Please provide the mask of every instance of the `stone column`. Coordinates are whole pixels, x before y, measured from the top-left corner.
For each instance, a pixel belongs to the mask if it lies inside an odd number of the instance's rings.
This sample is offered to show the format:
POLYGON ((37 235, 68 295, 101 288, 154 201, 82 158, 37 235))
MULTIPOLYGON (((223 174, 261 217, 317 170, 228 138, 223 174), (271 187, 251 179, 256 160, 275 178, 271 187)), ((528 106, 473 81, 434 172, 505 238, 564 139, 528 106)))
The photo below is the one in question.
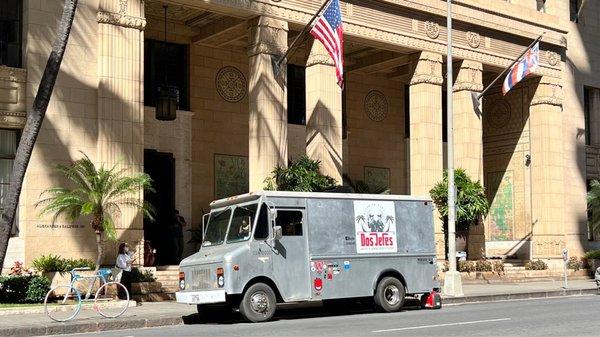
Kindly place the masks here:
MULTIPOLYGON (((116 165, 132 173, 143 172, 143 120, 144 50, 144 32, 145 24, 143 0, 114 1, 110 0, 101 0, 97 16, 98 24, 98 42, 99 46, 98 59, 98 117, 97 163, 108 168, 116 165)), ((143 253, 143 220, 139 211, 124 207, 116 225, 121 241, 127 241, 131 244, 141 244, 141 246, 132 248, 143 253)), ((114 248, 106 247, 106 260, 113 259, 114 248)), ((143 198, 142 192, 138 198, 143 198)))
MULTIPOLYGON (((443 178, 442 127, 442 85, 444 81, 442 75, 442 56, 431 52, 422 52, 414 59, 414 69, 410 83, 409 96, 410 106, 409 110, 410 118, 410 194, 418 196, 429 196, 430 189, 443 178)), ((436 239, 436 247, 438 256, 444 258, 444 238, 439 214, 436 210, 434 216, 436 239)))
POLYGON ((306 116, 307 120, 306 143, 306 152, 309 157, 320 161, 322 173, 331 176, 340 184, 342 183, 343 164, 342 129, 342 90, 336 82, 336 72, 333 61, 321 43, 315 40, 306 64, 306 116))
POLYGON ((260 190, 264 188, 264 181, 271 173, 276 166, 287 166, 287 126, 286 65, 282 64, 279 74, 275 71, 274 64, 287 48, 287 37, 288 27, 287 22, 265 17, 258 17, 250 22, 250 32, 248 53, 249 59, 249 181, 250 191, 260 190))
MULTIPOLYGON (((483 184, 483 152, 482 129, 482 121, 480 111, 475 111, 471 95, 472 91, 477 93, 483 91, 482 75, 483 65, 479 62, 463 60, 457 63, 456 77, 453 89, 453 116, 454 138, 454 148, 455 168, 460 168, 465 169, 466 173, 474 180, 478 180, 483 184)), ((485 244, 484 227, 482 223, 470 228, 468 242, 468 250, 469 258, 481 258, 485 244)))
POLYGON ((563 97, 560 79, 543 76, 537 85, 533 84, 529 87, 533 91, 533 98, 531 102, 529 120, 530 127, 532 186, 532 220, 533 224, 532 251, 532 258, 561 257, 561 250, 565 247, 564 200, 564 178, 563 149, 564 145, 562 103, 563 97))

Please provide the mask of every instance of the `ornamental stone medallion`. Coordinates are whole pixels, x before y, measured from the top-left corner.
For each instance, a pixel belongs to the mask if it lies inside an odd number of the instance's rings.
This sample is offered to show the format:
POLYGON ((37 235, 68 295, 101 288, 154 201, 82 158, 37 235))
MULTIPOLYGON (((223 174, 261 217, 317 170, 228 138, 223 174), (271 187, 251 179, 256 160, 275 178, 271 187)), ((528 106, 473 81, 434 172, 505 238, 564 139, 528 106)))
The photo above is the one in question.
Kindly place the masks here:
POLYGON ((474 48, 478 48, 480 45, 480 35, 477 33, 469 31, 469 32, 466 33, 466 39, 470 47, 474 48))
POLYGON ((425 24, 425 30, 428 37, 432 39, 436 39, 439 36, 440 32, 439 26, 437 23, 430 21, 426 21, 425 24))
POLYGON ((502 129, 507 125, 511 118, 511 110, 509 104, 504 100, 499 100, 493 103, 493 107, 490 112, 487 119, 490 126, 497 129, 502 129))
POLYGON ((219 70, 216 76, 216 89, 221 98, 228 102, 239 102, 244 98, 247 92, 247 84, 246 79, 241 71, 235 67, 231 66, 225 66, 219 70))
POLYGON ((548 63, 552 66, 556 66, 558 63, 560 59, 560 56, 555 52, 551 51, 547 51, 547 55, 548 63))
POLYGON ((367 94, 365 98, 364 105, 365 112, 370 119, 377 122, 383 121, 386 117, 388 112, 388 104, 385 95, 381 92, 376 90, 372 90, 367 94))

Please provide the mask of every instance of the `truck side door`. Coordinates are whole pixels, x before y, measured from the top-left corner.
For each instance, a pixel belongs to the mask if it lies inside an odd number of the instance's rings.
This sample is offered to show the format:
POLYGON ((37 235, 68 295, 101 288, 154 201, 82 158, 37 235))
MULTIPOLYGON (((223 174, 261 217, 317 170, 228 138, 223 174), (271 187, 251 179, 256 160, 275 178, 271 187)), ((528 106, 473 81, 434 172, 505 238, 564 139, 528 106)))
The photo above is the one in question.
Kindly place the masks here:
POLYGON ((279 287, 280 292, 285 301, 305 300, 310 298, 310 286, 308 252, 308 241, 307 239, 308 231, 306 227, 306 213, 305 209, 277 209, 276 225, 282 227, 282 239, 274 241, 273 270, 273 274, 279 287))

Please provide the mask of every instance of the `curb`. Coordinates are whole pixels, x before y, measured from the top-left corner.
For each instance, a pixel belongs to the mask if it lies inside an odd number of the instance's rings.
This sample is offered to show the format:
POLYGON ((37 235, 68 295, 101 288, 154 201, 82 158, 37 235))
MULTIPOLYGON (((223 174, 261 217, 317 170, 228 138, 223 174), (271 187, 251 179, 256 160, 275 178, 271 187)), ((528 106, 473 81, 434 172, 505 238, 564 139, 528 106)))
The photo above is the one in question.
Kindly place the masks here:
POLYGON ((447 305, 487 302, 507 301, 514 300, 535 299, 546 298, 572 296, 593 295, 598 295, 600 291, 596 288, 590 288, 588 289, 566 289, 550 291, 506 294, 488 295, 463 296, 461 297, 443 297, 442 302, 447 305))
POLYGON ((0 328, 0 335, 15 337, 19 337, 66 334, 99 332, 115 330, 131 329, 150 328, 154 327, 178 325, 183 323, 183 319, 180 315, 179 317, 161 317, 150 319, 129 318, 113 320, 107 320, 96 322, 92 322, 82 323, 78 322, 72 323, 52 323, 44 326, 32 327, 24 327, 0 328))
MULTIPOLYGON (((129 317, 124 318, 91 322, 50 323, 42 326, 32 327, 16 327, 0 328, 0 335, 4 336, 19 337, 66 334, 99 332, 115 330, 134 329, 179 325, 184 323, 183 315, 174 317, 159 317, 148 319, 129 317)), ((571 296, 596 295, 600 293, 597 288, 592 288, 588 289, 566 289, 560 290, 522 293, 489 295, 480 295, 461 297, 451 297, 443 298, 443 305, 454 305, 501 301, 534 299, 558 297, 571 296)))

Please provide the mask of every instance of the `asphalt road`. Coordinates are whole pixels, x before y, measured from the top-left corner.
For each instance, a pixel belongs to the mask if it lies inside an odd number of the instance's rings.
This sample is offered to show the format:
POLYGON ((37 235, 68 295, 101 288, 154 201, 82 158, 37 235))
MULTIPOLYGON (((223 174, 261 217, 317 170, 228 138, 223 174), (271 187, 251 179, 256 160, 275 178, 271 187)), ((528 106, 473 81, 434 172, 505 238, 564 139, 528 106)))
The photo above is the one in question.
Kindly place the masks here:
POLYGON ((376 337, 399 336, 542 336, 600 336, 600 296, 580 296, 574 297, 473 304, 465 305, 447 306, 439 310, 429 310, 411 309, 391 314, 374 313, 366 310, 334 314, 319 308, 280 310, 274 321, 260 324, 245 323, 239 318, 224 322, 201 322, 196 315, 186 317, 187 325, 158 328, 114 331, 102 333, 80 334, 76 336, 142 337, 201 336, 264 336, 372 336, 376 337))

